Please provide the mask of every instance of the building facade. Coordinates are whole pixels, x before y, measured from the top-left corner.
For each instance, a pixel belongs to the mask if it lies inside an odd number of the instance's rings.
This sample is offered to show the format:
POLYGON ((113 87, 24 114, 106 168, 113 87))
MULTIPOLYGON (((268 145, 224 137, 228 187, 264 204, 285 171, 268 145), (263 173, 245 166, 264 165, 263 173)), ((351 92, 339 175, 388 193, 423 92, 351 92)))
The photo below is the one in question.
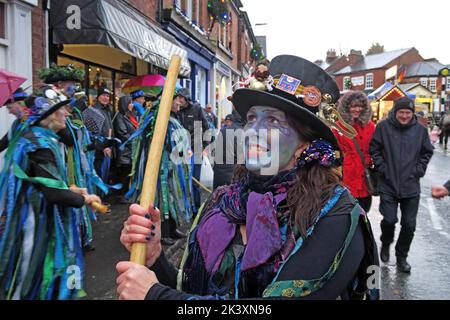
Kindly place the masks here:
POLYGON ((348 65, 340 70, 333 73, 337 83, 341 91, 348 90, 361 90, 370 93, 385 83, 388 79, 386 72, 394 66, 404 66, 424 60, 415 48, 409 48, 365 56, 362 55, 361 51, 352 51, 348 56, 348 65))
MULTIPOLYGON (((32 85, 33 69, 33 54, 34 18, 33 13, 39 4, 37 0, 0 0, 0 68, 8 70, 29 79, 23 85, 24 89, 32 85)), ((14 118, 8 114, 6 108, 0 108, 0 138, 6 133, 14 118)), ((0 157, 0 167, 2 164, 1 155, 0 157)))

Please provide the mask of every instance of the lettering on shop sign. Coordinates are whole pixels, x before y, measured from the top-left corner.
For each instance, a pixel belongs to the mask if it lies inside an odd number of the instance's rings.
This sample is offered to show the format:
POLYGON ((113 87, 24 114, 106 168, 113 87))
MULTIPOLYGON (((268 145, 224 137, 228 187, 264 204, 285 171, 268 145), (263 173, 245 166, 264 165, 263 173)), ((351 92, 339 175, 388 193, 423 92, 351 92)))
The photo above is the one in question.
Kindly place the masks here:
POLYGON ((80 30, 81 28, 81 9, 79 6, 75 5, 71 5, 67 7, 66 13, 70 15, 67 19, 66 21, 66 25, 69 30, 80 30))

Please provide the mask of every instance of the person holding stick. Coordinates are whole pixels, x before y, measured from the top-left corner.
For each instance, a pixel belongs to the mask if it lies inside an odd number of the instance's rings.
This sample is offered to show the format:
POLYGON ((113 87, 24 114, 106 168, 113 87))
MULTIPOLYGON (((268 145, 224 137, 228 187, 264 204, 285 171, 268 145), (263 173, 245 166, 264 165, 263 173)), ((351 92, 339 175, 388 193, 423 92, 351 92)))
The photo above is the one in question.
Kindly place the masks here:
POLYGON ((80 208, 85 205, 94 206, 102 202, 97 195, 88 194, 87 190, 74 185, 69 187, 65 166, 59 144, 60 138, 56 133, 65 128, 68 114, 65 107, 70 100, 60 100, 54 91, 51 98, 33 96, 26 101, 31 113, 27 122, 28 127, 18 139, 11 141, 5 158, 5 166, 0 176, 0 299, 27 300, 77 299, 83 295, 83 274, 84 266, 77 212, 72 208, 80 208))
POLYGON ((272 60, 269 71, 275 82, 270 92, 251 89, 237 89, 232 98, 238 112, 248 120, 245 129, 245 165, 247 172, 235 184, 218 188, 197 216, 190 234, 185 254, 178 269, 171 266, 164 254, 160 242, 160 212, 151 203, 130 206, 130 216, 124 224, 121 236, 122 244, 133 253, 137 245, 146 249, 138 264, 134 261, 117 263, 117 290, 120 300, 159 299, 244 299, 267 298, 316 299, 377 299, 379 290, 369 283, 370 268, 379 266, 377 249, 366 214, 342 183, 337 168, 341 164, 335 152, 340 150, 331 129, 313 112, 338 100, 339 90, 333 79, 319 67, 304 59, 293 56, 278 56, 272 60))

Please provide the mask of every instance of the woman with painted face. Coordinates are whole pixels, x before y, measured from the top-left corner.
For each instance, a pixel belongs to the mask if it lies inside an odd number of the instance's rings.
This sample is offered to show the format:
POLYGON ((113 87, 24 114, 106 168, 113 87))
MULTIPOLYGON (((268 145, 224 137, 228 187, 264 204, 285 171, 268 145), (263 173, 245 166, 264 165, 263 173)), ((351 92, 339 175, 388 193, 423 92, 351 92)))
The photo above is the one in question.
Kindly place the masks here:
POLYGON ((371 119, 372 117, 372 111, 367 97, 365 93, 360 91, 349 91, 339 101, 338 110, 345 122, 351 125, 357 133, 356 137, 352 139, 340 134, 337 130, 333 130, 344 157, 343 168, 343 183, 357 199, 362 208, 368 213, 371 207, 372 199, 367 187, 365 179, 364 165, 369 168, 372 164, 372 160, 369 154, 369 145, 375 130, 375 126, 371 119), (365 157, 363 162, 361 154, 365 157))
POLYGON ((181 265, 176 270, 168 263, 160 244, 159 211, 154 207, 147 209, 136 205, 130 206, 130 218, 125 222, 120 241, 129 250, 133 242, 147 243, 146 267, 129 262, 120 262, 117 266, 119 299, 252 299, 256 298, 319 299, 369 299, 378 297, 378 291, 369 278, 376 279, 378 262, 377 250, 365 212, 342 184, 337 167, 341 164, 334 151, 340 150, 332 131, 313 112, 325 101, 335 102, 339 96, 339 89, 330 76, 315 64, 295 56, 278 56, 271 62, 270 69, 274 84, 270 92, 247 89, 237 89, 232 98, 237 110, 247 121, 244 131, 245 139, 245 173, 232 185, 220 187, 213 193, 194 223, 181 265))
POLYGON ((66 128, 66 121, 69 114, 65 108, 69 100, 48 99, 44 97, 31 97, 27 102, 30 107, 30 116, 26 123, 27 128, 20 137, 11 142, 5 157, 5 165, 0 175, 0 259, 0 299, 41 299, 78 299, 83 293, 83 258, 79 225, 79 208, 101 200, 95 195, 88 194, 87 190, 69 185, 66 168, 61 151, 60 138, 56 133, 66 128), (79 274, 78 279, 70 279, 71 271, 79 274), (79 281, 72 286, 66 285, 72 281, 79 281))

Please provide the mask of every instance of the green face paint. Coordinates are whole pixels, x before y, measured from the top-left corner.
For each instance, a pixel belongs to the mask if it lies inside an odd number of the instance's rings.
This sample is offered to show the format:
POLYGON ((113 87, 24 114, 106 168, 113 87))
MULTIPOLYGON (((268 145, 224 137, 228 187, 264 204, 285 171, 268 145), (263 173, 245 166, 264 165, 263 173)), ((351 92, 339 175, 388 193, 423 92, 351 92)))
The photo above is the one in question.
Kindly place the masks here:
POLYGON ((266 174, 275 174, 287 166, 293 157, 301 141, 298 132, 288 124, 285 112, 272 107, 258 106, 254 106, 247 112, 247 124, 244 129, 245 139, 245 157, 247 169, 253 172, 259 172, 264 175, 263 169, 269 169, 266 174))

